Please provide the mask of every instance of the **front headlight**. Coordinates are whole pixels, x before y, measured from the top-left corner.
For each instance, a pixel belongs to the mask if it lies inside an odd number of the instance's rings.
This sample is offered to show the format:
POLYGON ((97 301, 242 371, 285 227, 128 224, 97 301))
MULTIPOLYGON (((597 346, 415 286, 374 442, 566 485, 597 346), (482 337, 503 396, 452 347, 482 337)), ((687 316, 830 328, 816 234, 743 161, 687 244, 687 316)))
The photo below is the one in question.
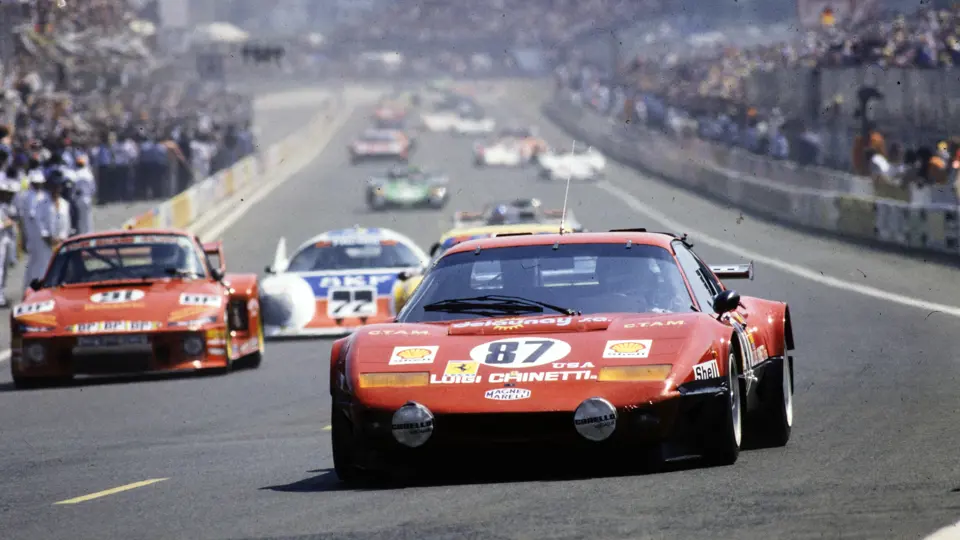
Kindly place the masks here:
POLYGON ((649 365, 645 366, 609 366, 601 368, 598 376, 598 380, 604 382, 657 382, 666 380, 672 370, 672 365, 649 365))
POLYGON ((446 188, 444 187, 435 187, 437 188, 433 188, 432 193, 434 196, 441 197, 446 193, 446 188))
POLYGON ((197 356, 204 352, 205 342, 201 336, 195 335, 185 337, 182 344, 185 355, 190 356, 197 356))
POLYGON ((425 386, 429 384, 429 372, 399 372, 395 373, 371 373, 361 374, 359 378, 359 384, 360 388, 410 387, 425 386))

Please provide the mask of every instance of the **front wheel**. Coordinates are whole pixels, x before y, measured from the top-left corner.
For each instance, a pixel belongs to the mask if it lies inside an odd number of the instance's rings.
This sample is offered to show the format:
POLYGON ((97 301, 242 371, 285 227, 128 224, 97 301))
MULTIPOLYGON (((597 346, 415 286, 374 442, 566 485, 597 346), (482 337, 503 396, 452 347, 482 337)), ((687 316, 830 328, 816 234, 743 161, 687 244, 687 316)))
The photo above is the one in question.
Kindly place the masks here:
POLYGON ((727 379, 728 390, 719 410, 718 421, 713 433, 708 434, 708 442, 704 457, 712 464, 721 466, 734 464, 738 459, 742 441, 743 429, 743 401, 736 353, 732 351, 728 354, 727 379))
POLYGON ((357 436, 354 431, 352 423, 334 402, 332 406, 331 431, 331 442, 334 470, 338 477, 344 484, 351 485, 363 484, 371 480, 369 472, 357 466, 356 458, 358 451, 357 436))

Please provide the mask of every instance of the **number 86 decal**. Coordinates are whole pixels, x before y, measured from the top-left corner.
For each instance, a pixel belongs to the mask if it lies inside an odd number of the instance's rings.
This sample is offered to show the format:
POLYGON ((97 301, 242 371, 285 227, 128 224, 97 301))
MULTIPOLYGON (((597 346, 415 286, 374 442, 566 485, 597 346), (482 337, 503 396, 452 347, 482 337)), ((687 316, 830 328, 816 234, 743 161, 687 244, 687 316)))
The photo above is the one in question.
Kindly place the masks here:
POLYGON ((570 345, 563 341, 547 338, 508 338, 486 343, 473 348, 470 353, 471 359, 487 366, 513 369, 539 366, 556 362, 566 357, 571 351, 570 345))

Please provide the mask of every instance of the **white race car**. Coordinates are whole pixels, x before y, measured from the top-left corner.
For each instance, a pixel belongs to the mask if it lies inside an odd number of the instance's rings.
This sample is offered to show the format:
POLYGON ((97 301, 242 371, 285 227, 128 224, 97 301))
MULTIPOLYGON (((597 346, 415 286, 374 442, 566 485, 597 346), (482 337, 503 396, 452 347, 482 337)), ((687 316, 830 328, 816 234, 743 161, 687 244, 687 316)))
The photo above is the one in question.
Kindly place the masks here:
POLYGON ((475 143, 474 148, 474 160, 477 167, 490 166, 501 166, 516 167, 528 164, 533 159, 533 154, 529 147, 524 145, 521 140, 513 138, 507 138, 483 143, 475 143))
POLYGON ((393 288, 402 273, 421 272, 430 261, 429 256, 409 238, 388 228, 355 228, 328 231, 309 239, 288 260, 285 239, 280 239, 273 264, 266 269, 268 275, 260 284, 262 317, 265 337, 326 336, 346 335, 364 325, 391 321, 396 314, 393 288))
POLYGON ((441 111, 424 114, 421 118, 424 126, 428 131, 452 133, 465 135, 474 134, 486 134, 494 132, 496 126, 496 122, 479 111, 473 110, 461 110, 459 111, 441 111))
POLYGON ((599 151, 589 146, 577 147, 571 152, 560 153, 553 151, 549 151, 538 156, 538 163, 540 167, 540 175, 543 179, 564 181, 568 178, 575 180, 596 180, 604 176, 606 164, 606 159, 599 151))

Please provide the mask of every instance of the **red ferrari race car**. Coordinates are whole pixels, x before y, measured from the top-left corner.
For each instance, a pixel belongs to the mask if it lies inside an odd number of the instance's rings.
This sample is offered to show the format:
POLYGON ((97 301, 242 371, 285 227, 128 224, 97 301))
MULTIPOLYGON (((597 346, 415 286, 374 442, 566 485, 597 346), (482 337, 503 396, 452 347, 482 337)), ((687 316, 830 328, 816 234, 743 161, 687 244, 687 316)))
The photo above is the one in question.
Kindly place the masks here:
POLYGON ((793 415, 793 336, 789 309, 786 303, 739 295, 720 279, 753 279, 753 265, 706 266, 684 238, 632 228, 601 233, 519 235, 473 240, 453 246, 437 260, 392 324, 370 325, 335 343, 331 352, 332 446, 336 474, 346 482, 369 479, 371 474, 414 468, 455 454, 460 463, 477 463, 515 447, 509 456, 555 456, 569 448, 577 459, 609 463, 614 455, 634 461, 697 454, 718 465, 736 462, 745 436, 763 438, 766 445, 785 445, 790 437, 793 415), (547 453, 528 452, 529 447, 548 448, 547 453))
POLYGON ((71 379, 76 376, 119 375, 207 370, 225 372, 239 361, 252 367, 259 365, 263 349, 263 334, 260 314, 258 278, 253 274, 226 274, 221 242, 201 244, 195 236, 172 230, 132 230, 102 232, 70 238, 54 252, 44 279, 32 281, 23 301, 11 310, 11 373, 16 386, 21 387, 71 379))

